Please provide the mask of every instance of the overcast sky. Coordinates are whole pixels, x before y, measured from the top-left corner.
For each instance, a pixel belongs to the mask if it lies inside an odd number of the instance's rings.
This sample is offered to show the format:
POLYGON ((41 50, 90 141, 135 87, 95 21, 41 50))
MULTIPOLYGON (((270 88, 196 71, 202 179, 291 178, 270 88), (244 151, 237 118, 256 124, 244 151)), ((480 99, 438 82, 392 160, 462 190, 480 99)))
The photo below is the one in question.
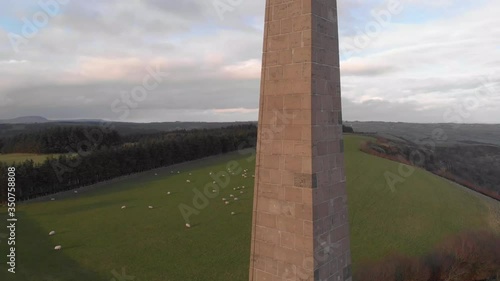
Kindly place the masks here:
MULTIPOLYGON (((0 119, 37 115, 52 119, 68 119, 85 118, 140 122, 165 121, 216 121, 257 120, 265 0, 240 0, 241 4, 222 12, 214 4, 239 2, 224 0, 58 0, 42 0, 38 2, 57 4, 43 7, 35 0, 1 0, 0 5, 0 119), (148 87, 146 94, 130 98, 132 92, 141 94, 139 88, 148 87), (155 81, 150 72, 157 72, 155 81)), ((341 53, 341 69, 344 119, 369 121, 500 123, 500 0, 338 0, 341 53), (396 11, 387 7, 390 2, 399 7, 396 11)))

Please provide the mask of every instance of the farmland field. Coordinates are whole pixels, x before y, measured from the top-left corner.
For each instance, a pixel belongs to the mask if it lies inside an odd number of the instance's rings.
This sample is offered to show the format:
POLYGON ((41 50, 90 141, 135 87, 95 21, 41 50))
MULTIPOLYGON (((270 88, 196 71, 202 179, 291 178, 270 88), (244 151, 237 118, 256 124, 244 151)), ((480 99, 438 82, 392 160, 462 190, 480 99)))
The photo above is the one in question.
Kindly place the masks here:
MULTIPOLYGON (((78 190, 78 195, 72 192, 54 195, 55 201, 34 202, 21 205, 17 208, 18 224, 16 231, 17 262, 15 275, 8 274, 5 262, 0 263, 0 280, 27 281, 84 281, 118 280, 176 281, 195 280, 248 281, 253 188, 254 161, 251 150, 246 150, 245 155, 234 153, 160 169, 78 190), (236 160, 242 169, 248 169, 247 177, 228 174, 224 180, 229 184, 207 201, 194 197, 214 180, 209 174, 227 171, 227 164, 236 160), (191 228, 187 229, 179 208, 182 203, 195 209, 189 220, 191 228), (240 200, 224 205, 221 198, 230 198, 231 193, 240 200), (62 251, 53 251, 54 245, 62 245, 62 251), (50 230, 56 230, 56 235, 48 236, 50 230), (233 187, 246 187, 235 192, 233 187), (124 272, 130 279, 123 279, 124 272)), ((385 177, 388 171, 399 175, 400 164, 362 153, 357 148, 366 138, 350 135, 345 137, 352 254, 355 269, 363 260, 380 258, 395 250, 411 255, 424 254, 446 237, 464 230, 497 227, 499 222, 492 219, 490 204, 470 192, 425 171, 418 169, 390 190, 385 177)), ((5 237, 0 236, 0 252, 4 262, 7 247, 5 237)), ((3 207, 0 211, 0 220, 5 222, 7 211, 3 207)))

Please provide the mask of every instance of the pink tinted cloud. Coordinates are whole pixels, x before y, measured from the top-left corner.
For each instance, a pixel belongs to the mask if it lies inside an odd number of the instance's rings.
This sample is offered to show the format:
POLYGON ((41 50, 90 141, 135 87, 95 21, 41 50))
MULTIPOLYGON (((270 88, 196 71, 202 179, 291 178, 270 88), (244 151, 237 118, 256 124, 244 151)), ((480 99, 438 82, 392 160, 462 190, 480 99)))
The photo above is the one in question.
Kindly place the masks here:
POLYGON ((224 66, 221 70, 221 74, 228 78, 239 79, 259 79, 261 76, 261 60, 255 59, 249 59, 251 60, 242 61, 235 64, 229 65, 224 66))

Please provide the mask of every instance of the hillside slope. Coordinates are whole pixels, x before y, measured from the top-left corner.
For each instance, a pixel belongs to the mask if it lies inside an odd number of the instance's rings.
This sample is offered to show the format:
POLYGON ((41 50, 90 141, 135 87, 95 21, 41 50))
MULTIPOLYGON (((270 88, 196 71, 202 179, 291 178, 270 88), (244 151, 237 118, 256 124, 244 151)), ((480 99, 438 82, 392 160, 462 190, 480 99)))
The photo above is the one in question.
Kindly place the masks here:
POLYGON ((499 204, 480 196, 449 181, 417 168, 408 176, 411 167, 364 153, 359 150, 361 143, 369 138, 355 136, 346 136, 346 157, 349 204, 349 212, 351 227, 352 249, 353 260, 355 264, 365 259, 376 259, 393 252, 398 252, 410 255, 418 255, 425 254, 434 245, 449 236, 464 230, 500 228, 498 221, 494 221, 494 213, 499 204), (390 187, 385 175, 391 175, 402 181, 395 184, 394 189, 390 187))
MULTIPOLYGON (((209 280, 247 281, 248 277, 253 187, 254 160, 249 158, 251 150, 244 155, 235 153, 165 168, 79 190, 78 194, 70 193, 55 195, 56 201, 30 203, 18 207, 17 252, 17 275, 6 274, 6 263, 0 264, 0 280, 27 281, 54 280, 95 281, 115 279, 124 272, 136 280, 160 281, 209 280), (208 172, 226 171, 226 164, 233 160, 248 171, 248 177, 230 176, 228 188, 222 190, 220 195, 208 200, 208 205, 191 217, 192 229, 186 229, 179 208, 180 204, 193 205, 194 189, 202 190, 205 185, 212 182, 208 172), (225 206, 220 198, 230 198, 230 193, 241 199, 225 206), (52 247, 59 244, 64 247, 60 252, 54 251, 52 247), (244 185, 243 194, 232 189, 244 185), (52 230, 56 230, 56 236, 46 235, 52 230), (150 204, 155 209, 147 209, 150 204)), ((400 164, 362 153, 358 148, 365 138, 351 135, 345 137, 352 252, 354 266, 358 265, 362 260, 379 258, 395 250, 412 255, 423 254, 448 235, 472 228, 491 228, 490 204, 466 190, 457 187, 447 181, 419 169, 391 192, 384 175, 387 171, 397 173, 400 164)), ((4 237, 0 236, 0 254, 8 252, 4 237)), ((0 220, 5 221, 7 211, 3 207, 0 211, 0 220)))

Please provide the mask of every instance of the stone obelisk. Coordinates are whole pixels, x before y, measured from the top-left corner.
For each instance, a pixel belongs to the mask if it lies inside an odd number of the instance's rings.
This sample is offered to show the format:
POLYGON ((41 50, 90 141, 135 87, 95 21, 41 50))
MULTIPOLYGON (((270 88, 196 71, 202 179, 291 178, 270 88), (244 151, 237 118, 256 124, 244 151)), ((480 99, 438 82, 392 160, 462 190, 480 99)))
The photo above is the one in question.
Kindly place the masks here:
POLYGON ((305 280, 351 280, 351 266, 345 171, 343 150, 338 31, 336 0, 266 0, 266 9, 256 166, 250 272, 250 281, 305 280))

